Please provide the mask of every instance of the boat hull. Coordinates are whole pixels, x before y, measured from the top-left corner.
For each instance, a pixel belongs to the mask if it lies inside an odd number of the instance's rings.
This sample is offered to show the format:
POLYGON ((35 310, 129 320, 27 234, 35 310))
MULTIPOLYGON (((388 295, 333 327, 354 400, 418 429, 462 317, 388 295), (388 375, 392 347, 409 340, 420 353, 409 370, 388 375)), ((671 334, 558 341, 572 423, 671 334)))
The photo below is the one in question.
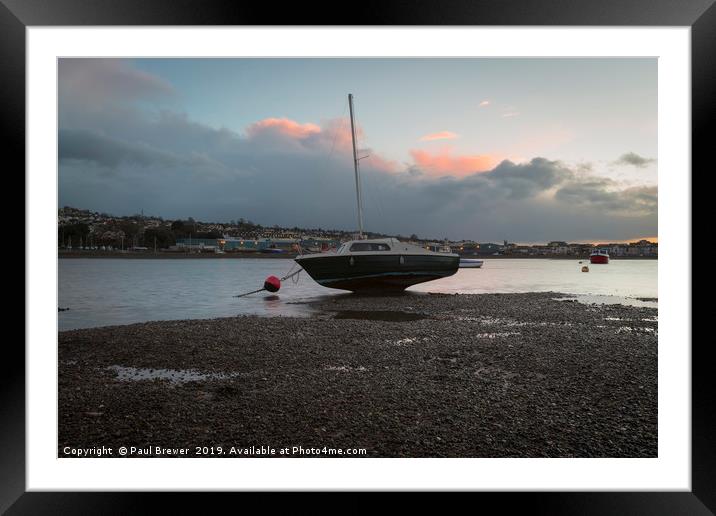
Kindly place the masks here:
POLYGON ((590 263, 593 264, 608 264, 609 262, 609 257, 604 255, 594 255, 590 256, 590 263))
POLYGON ((401 291, 413 285, 450 276, 457 272, 459 264, 459 256, 425 255, 401 255, 393 254, 379 255, 354 255, 337 255, 314 257, 299 257, 295 259, 315 281, 325 287, 360 292, 393 291, 401 291))
POLYGON ((483 260, 473 259, 460 259, 459 266, 461 268, 481 268, 483 264, 483 260))

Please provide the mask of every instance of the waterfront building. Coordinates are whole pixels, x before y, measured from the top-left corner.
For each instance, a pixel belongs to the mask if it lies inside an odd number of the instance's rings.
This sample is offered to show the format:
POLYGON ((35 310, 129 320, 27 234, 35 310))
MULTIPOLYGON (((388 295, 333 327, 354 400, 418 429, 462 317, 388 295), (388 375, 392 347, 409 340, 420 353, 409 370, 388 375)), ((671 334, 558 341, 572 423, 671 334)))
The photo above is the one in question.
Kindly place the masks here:
POLYGON ((227 252, 256 252, 259 248, 259 244, 258 240, 238 237, 230 237, 225 235, 223 238, 217 240, 219 248, 227 252))
POLYGON ((219 248, 217 239, 195 238, 182 238, 176 240, 176 245, 174 246, 177 250, 207 252, 216 252, 219 248))

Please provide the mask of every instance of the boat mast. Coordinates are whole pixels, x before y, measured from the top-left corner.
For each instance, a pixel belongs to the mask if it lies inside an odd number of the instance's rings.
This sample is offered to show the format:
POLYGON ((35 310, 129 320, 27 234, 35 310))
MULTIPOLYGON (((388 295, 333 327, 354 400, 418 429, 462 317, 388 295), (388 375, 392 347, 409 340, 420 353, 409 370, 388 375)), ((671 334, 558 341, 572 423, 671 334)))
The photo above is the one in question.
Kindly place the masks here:
POLYGON ((354 169, 355 173, 356 189, 358 213, 359 237, 361 240, 363 237, 363 223, 362 210, 361 189, 359 173, 359 160, 357 156, 355 128, 353 104, 353 95, 349 93, 348 97, 350 114, 351 130, 353 151, 354 169))

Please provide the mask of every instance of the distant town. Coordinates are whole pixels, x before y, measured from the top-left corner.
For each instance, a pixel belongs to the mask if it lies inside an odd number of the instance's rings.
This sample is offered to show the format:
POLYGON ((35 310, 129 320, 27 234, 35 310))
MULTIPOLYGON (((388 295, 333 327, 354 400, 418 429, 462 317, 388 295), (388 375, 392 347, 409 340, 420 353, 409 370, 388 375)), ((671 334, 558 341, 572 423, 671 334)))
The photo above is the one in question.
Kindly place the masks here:
MULTIPOLYGON (((168 220, 154 216, 146 216, 142 213, 129 216, 118 216, 70 207, 58 209, 58 247, 61 254, 149 254, 254 254, 258 253, 289 254, 324 251, 335 247, 344 241, 356 238, 356 233, 348 231, 319 228, 290 228, 275 226, 267 227, 242 218, 223 223, 195 221, 192 217, 185 220, 168 220)), ((658 258, 658 244, 647 240, 624 243, 572 243, 564 241, 551 241, 545 244, 521 245, 504 241, 499 243, 465 240, 453 241, 442 238, 421 238, 417 235, 391 235, 367 232, 367 238, 394 237, 402 241, 408 241, 432 248, 450 250, 461 255, 507 257, 585 257, 596 248, 604 249, 613 257, 637 257, 658 258)))

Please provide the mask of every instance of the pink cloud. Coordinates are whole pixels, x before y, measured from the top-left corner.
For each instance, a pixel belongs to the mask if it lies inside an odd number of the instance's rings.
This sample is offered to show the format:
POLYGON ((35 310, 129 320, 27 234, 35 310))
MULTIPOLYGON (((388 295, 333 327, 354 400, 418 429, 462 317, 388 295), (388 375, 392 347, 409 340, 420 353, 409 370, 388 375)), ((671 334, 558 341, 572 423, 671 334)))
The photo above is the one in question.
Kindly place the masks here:
POLYGON ((451 175, 456 177, 460 177, 477 172, 485 172, 491 170, 501 161, 492 155, 451 155, 451 148, 445 148, 436 153, 432 153, 422 150, 416 149, 409 151, 416 165, 430 175, 437 176, 451 175))
POLYGON ((421 141, 429 141, 451 139, 455 139, 459 137, 459 135, 453 132, 449 131, 442 131, 426 135, 420 138, 421 141))
POLYGON ((384 158, 377 154, 369 154, 367 158, 361 161, 361 167, 389 173, 395 173, 400 171, 401 167, 396 161, 384 158))
POLYGON ((278 133, 296 139, 304 139, 317 134, 321 133, 321 129, 318 125, 310 123, 302 124, 286 118, 266 118, 250 125, 247 129, 247 134, 252 137, 268 132, 278 133))
MULTIPOLYGON (((350 129, 350 119, 346 117, 342 118, 331 119, 327 121, 322 121, 323 130, 322 135, 324 143, 328 143, 334 150, 344 150, 352 148, 352 139, 350 129)), ((361 126, 356 127, 357 138, 360 140, 363 136, 363 132, 361 126)))
MULTIPOLYGON (((331 119, 322 121, 320 126, 313 123, 301 123, 285 118, 266 118, 251 124, 245 129, 249 138, 259 137, 270 140, 278 136, 284 139, 278 140, 279 144, 285 147, 287 137, 292 145, 305 151, 318 154, 326 158, 345 159, 347 167, 352 167, 352 139, 350 129, 350 120, 346 118, 331 119)), ((371 149, 358 148, 358 154, 366 159, 361 160, 361 167, 367 169, 386 172, 398 172, 401 168, 397 162, 386 158, 371 149)), ((362 127, 356 126, 356 135, 359 145, 364 141, 362 127)))
POLYGON ((481 107, 485 107, 491 104, 489 100, 484 100, 479 103, 480 108, 481 107))
MULTIPOLYGON (((322 142, 325 147, 329 147, 334 154, 338 153, 349 154, 352 160, 352 139, 350 129, 350 119, 346 117, 322 122, 323 130, 321 134, 322 142)), ((395 161, 384 157, 372 149, 368 148, 361 148, 362 144, 366 143, 363 129, 360 125, 356 125, 356 136, 359 147, 358 150, 358 155, 365 158, 360 160, 360 166, 364 169, 371 169, 379 171, 394 173, 400 171, 400 165, 395 161)))

